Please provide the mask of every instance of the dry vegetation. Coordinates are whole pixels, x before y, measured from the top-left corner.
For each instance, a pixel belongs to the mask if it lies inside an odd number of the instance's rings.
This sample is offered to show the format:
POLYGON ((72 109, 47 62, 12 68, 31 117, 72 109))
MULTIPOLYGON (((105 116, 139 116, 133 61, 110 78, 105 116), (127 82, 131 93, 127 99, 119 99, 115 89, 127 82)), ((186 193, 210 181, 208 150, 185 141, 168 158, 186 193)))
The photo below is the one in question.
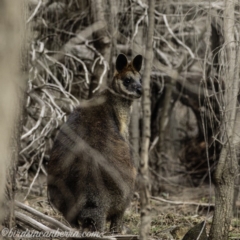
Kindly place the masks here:
MULTIPOLYGON (((197 223, 207 219, 207 230, 211 222, 213 206, 208 207, 190 203, 214 203, 213 187, 210 180, 221 151, 221 141, 219 141, 219 130, 221 126, 221 106, 219 102, 223 97, 225 85, 222 70, 226 65, 225 60, 223 29, 223 21, 224 1, 156 1, 155 12, 155 25, 153 39, 153 49, 154 55, 151 76, 151 116, 150 167, 152 190, 152 195, 163 198, 167 202, 151 200, 153 217, 151 227, 151 236, 156 239, 162 237, 162 239, 181 239, 188 228, 197 223)), ((116 56, 120 52, 130 56, 144 53, 146 44, 146 35, 148 24, 147 3, 140 0, 98 0, 94 1, 80 0, 28 0, 29 13, 27 23, 31 31, 31 36, 28 40, 29 45, 27 63, 23 67, 27 74, 27 87, 23 118, 23 128, 17 180, 17 199, 45 214, 64 222, 61 216, 52 209, 47 200, 46 180, 48 159, 55 135, 71 110, 83 99, 87 99, 104 88, 111 77, 116 56)), ((134 107, 131 128, 131 140, 135 153, 139 153, 142 117, 138 102, 134 107)), ((125 217, 125 224, 128 228, 127 234, 137 234, 139 229, 139 199, 135 199, 125 217)), ((232 221, 229 238, 240 237, 239 209, 240 205, 238 201, 235 216, 232 221)), ((237 5, 235 14, 236 20, 236 38, 239 39, 239 5, 237 5)), ((19 217, 17 223, 19 227, 26 228, 19 217)))

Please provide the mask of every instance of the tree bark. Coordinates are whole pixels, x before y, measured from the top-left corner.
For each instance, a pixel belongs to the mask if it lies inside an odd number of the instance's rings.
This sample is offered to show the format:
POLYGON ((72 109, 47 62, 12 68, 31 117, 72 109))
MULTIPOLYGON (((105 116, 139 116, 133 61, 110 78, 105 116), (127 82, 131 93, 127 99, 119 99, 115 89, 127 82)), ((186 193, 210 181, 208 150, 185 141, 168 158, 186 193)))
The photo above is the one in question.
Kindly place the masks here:
MULTIPOLYGON (((140 107, 139 100, 135 100, 133 103, 132 108, 131 118, 130 125, 130 143, 132 147, 134 160, 136 166, 138 167, 139 165, 139 154, 140 134, 139 127, 140 111, 139 113, 140 107)), ((133 57, 138 54, 143 54, 143 52, 141 50, 139 53, 139 48, 135 46, 138 46, 136 45, 144 46, 144 27, 143 28, 142 26, 138 28, 138 33, 136 37, 134 39, 134 43, 133 41, 131 42, 132 56, 133 57)), ((134 28, 133 19, 132 22, 132 32, 134 32, 134 28)))
POLYGON ((91 3, 91 8, 93 16, 93 21, 96 22, 98 21, 103 23, 105 27, 95 33, 94 36, 96 40, 94 43, 94 47, 99 51, 99 55, 95 58, 99 58, 96 64, 91 81, 90 85, 89 94, 89 98, 90 98, 95 94, 103 89, 107 86, 107 72, 110 61, 111 49, 112 42, 107 33, 108 29, 107 23, 105 19, 105 11, 104 7, 107 3, 107 0, 92 0, 91 3))
POLYGON ((135 100, 132 106, 131 120, 130 123, 130 143, 132 148, 134 161, 136 167, 138 168, 139 164, 139 136, 140 138, 139 131, 139 101, 135 100))
POLYGON ((145 68, 143 76, 143 95, 142 99, 143 117, 143 125, 142 134, 143 132, 141 147, 140 173, 141 181, 141 189, 140 193, 141 201, 141 220, 140 235, 140 239, 147 240, 149 233, 151 221, 150 210, 151 209, 149 200, 150 194, 149 176, 148 167, 149 152, 150 134, 150 119, 151 113, 150 90, 150 81, 151 71, 153 59, 153 49, 152 49, 154 30, 154 16, 155 0, 149 0, 148 16, 148 20, 149 25, 148 25, 146 50, 145 59, 145 68))
POLYGON ((223 144, 219 160, 214 177, 215 183, 215 209, 212 226, 210 232, 210 240, 227 240, 232 216, 232 210, 234 195, 234 183, 238 168, 235 140, 237 132, 236 131, 236 113, 237 99, 239 86, 238 82, 239 76, 238 50, 239 48, 234 38, 234 27, 235 23, 234 14, 236 1, 232 0, 232 1, 225 0, 224 27, 224 34, 226 54, 227 58, 225 64, 226 67, 225 72, 225 79, 226 89, 224 95, 223 109, 222 130, 222 140, 223 144))
POLYGON ((0 136, 0 150, 1 156, 0 160, 1 165, 0 170, 0 222, 4 221, 3 224, 9 228, 13 227, 14 223, 14 202, 15 178, 15 165, 18 155, 18 145, 19 139, 16 138, 18 132, 19 132, 17 121, 19 114, 19 88, 22 84, 20 74, 20 65, 21 43, 23 39, 22 31, 23 29, 22 6, 23 6, 21 1, 9 0, 3 0, 0 4, 0 33, 1 37, 0 46, 0 107, 1 113, 0 136))

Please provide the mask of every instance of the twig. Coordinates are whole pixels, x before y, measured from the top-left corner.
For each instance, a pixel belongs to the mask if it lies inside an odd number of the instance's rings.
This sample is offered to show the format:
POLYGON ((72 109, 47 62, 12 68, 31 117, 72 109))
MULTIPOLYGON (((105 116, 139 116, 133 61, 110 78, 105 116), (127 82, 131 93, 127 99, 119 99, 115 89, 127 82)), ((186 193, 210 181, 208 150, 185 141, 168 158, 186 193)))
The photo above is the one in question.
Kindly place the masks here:
POLYGON ((113 236, 115 239, 124 240, 139 240, 139 236, 137 235, 115 235, 113 236))
MULTIPOLYGON (((46 51, 46 53, 58 53, 56 54, 60 53, 64 55, 72 58, 78 62, 81 63, 82 67, 83 66, 84 71, 87 84, 89 84, 89 81, 88 72, 87 68, 85 64, 82 60, 75 56, 70 53, 66 53, 62 52, 62 53, 58 51, 46 51)), ((53 58, 49 56, 47 56, 48 59, 55 63, 56 63, 56 59, 53 58)))
POLYGON ((28 24, 34 17, 42 4, 42 0, 39 0, 38 4, 33 12, 33 14, 31 15, 27 21, 28 24))
POLYGON ((45 152, 45 146, 44 149, 42 152, 42 154, 39 164, 37 171, 37 173, 36 173, 32 182, 24 199, 25 200, 29 194, 38 176, 41 169, 41 166, 44 158, 45 152))
POLYGON ((91 92, 95 93, 98 89, 99 90, 100 87, 103 82, 103 78, 105 75, 107 71, 108 67, 108 63, 103 59, 102 60, 100 59, 104 65, 104 69, 99 79, 99 81, 98 86, 91 92))
POLYGON ((46 107, 44 103, 36 94, 32 93, 30 95, 41 107, 41 112, 39 116, 39 118, 37 122, 33 128, 26 133, 22 135, 21 140, 22 140, 33 134, 40 125, 43 117, 44 117, 46 107))
MULTIPOLYGON (((64 57, 66 53, 70 53, 75 46, 81 44, 82 42, 87 41, 87 38, 93 34, 93 33, 102 29, 106 27, 106 24, 102 21, 97 21, 80 32, 75 37, 71 39, 62 47, 60 51, 59 51, 51 57, 53 60, 53 61, 48 63, 48 67, 49 67, 53 65, 58 61, 59 61, 64 57)), ((44 65, 40 64, 41 65, 37 67, 39 72, 42 70, 46 70, 46 68, 44 65)))
POLYGON ((21 150, 19 154, 21 155, 28 150, 30 149, 28 148, 31 148, 35 142, 41 138, 41 136, 36 137, 38 138, 32 139, 32 140, 29 145, 28 145, 23 149, 21 150))
POLYGON ((68 95, 67 95, 65 90, 62 85, 56 77, 56 75, 55 77, 51 71, 50 72, 49 66, 45 66, 40 60, 37 60, 38 64, 50 75, 56 84, 60 89, 65 96, 68 97, 68 95))
POLYGON ((139 19, 136 24, 135 30, 132 38, 132 41, 134 41, 134 39, 136 36, 138 32, 138 27, 139 25, 144 19, 147 15, 147 8, 146 8, 144 13, 139 19))
POLYGON ((179 40, 173 32, 168 23, 168 22, 167 18, 165 14, 162 14, 163 19, 166 26, 169 32, 179 44, 185 48, 189 53, 192 59, 196 58, 195 57, 195 56, 191 49, 187 46, 180 40, 179 40))

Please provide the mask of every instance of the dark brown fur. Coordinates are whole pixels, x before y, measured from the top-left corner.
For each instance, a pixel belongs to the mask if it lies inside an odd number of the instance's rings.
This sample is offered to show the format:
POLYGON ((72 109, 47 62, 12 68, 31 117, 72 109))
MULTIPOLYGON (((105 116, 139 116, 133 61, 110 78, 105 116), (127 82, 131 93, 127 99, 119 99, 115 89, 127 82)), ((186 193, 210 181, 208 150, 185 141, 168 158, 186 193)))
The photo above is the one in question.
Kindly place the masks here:
POLYGON ((117 72, 112 82, 112 87, 86 103, 81 105, 71 113, 67 121, 62 127, 54 143, 48 167, 48 190, 50 200, 53 204, 64 216, 72 226, 77 227, 87 228, 92 231, 104 231, 105 224, 106 220, 111 221, 111 230, 120 231, 122 219, 125 210, 129 203, 134 187, 136 172, 134 165, 128 140, 128 126, 130 115, 130 107, 133 99, 141 96, 141 87, 139 71, 141 67, 142 58, 139 54, 135 59, 135 62, 128 64, 124 55, 119 55, 116 64, 117 72), (131 84, 126 84, 126 76, 130 75, 132 80, 131 84), (132 73, 129 75, 130 68, 132 73))

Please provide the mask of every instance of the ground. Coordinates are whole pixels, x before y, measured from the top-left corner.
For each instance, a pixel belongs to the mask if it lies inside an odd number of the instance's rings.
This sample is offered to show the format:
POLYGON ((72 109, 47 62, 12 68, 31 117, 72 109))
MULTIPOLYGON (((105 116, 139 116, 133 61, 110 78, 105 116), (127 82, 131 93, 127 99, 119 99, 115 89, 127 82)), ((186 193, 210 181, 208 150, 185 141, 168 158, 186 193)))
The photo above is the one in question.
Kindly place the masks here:
MULTIPOLYGON (((173 240, 182 239, 187 231, 196 224, 206 220, 207 224, 207 232, 209 232, 211 222, 214 208, 213 206, 208 207, 207 202, 214 203, 214 190, 209 188, 210 187, 206 184, 200 187, 189 187, 179 186, 178 191, 174 193, 176 194, 165 192, 159 197, 161 199, 151 199, 152 212, 151 235, 151 239, 169 239, 173 240)), ((24 199, 28 189, 20 190, 18 192, 16 198, 23 203, 31 207, 68 225, 60 213, 53 209, 49 203, 47 197, 46 177, 41 177, 34 186, 32 191, 26 199, 24 199)), ((139 215, 140 205, 137 192, 135 193, 132 201, 124 216, 124 234, 137 235, 140 224, 140 213, 139 215)), ((237 211, 236 216, 232 220, 229 236, 229 239, 240 239, 240 203, 238 200, 237 205, 237 211)), ((21 210, 24 213, 31 216, 46 225, 51 226, 39 218, 21 210)), ((21 226, 27 227, 19 221, 16 222, 21 226)), ((28 227, 26 228, 30 229, 32 228, 28 227)))

